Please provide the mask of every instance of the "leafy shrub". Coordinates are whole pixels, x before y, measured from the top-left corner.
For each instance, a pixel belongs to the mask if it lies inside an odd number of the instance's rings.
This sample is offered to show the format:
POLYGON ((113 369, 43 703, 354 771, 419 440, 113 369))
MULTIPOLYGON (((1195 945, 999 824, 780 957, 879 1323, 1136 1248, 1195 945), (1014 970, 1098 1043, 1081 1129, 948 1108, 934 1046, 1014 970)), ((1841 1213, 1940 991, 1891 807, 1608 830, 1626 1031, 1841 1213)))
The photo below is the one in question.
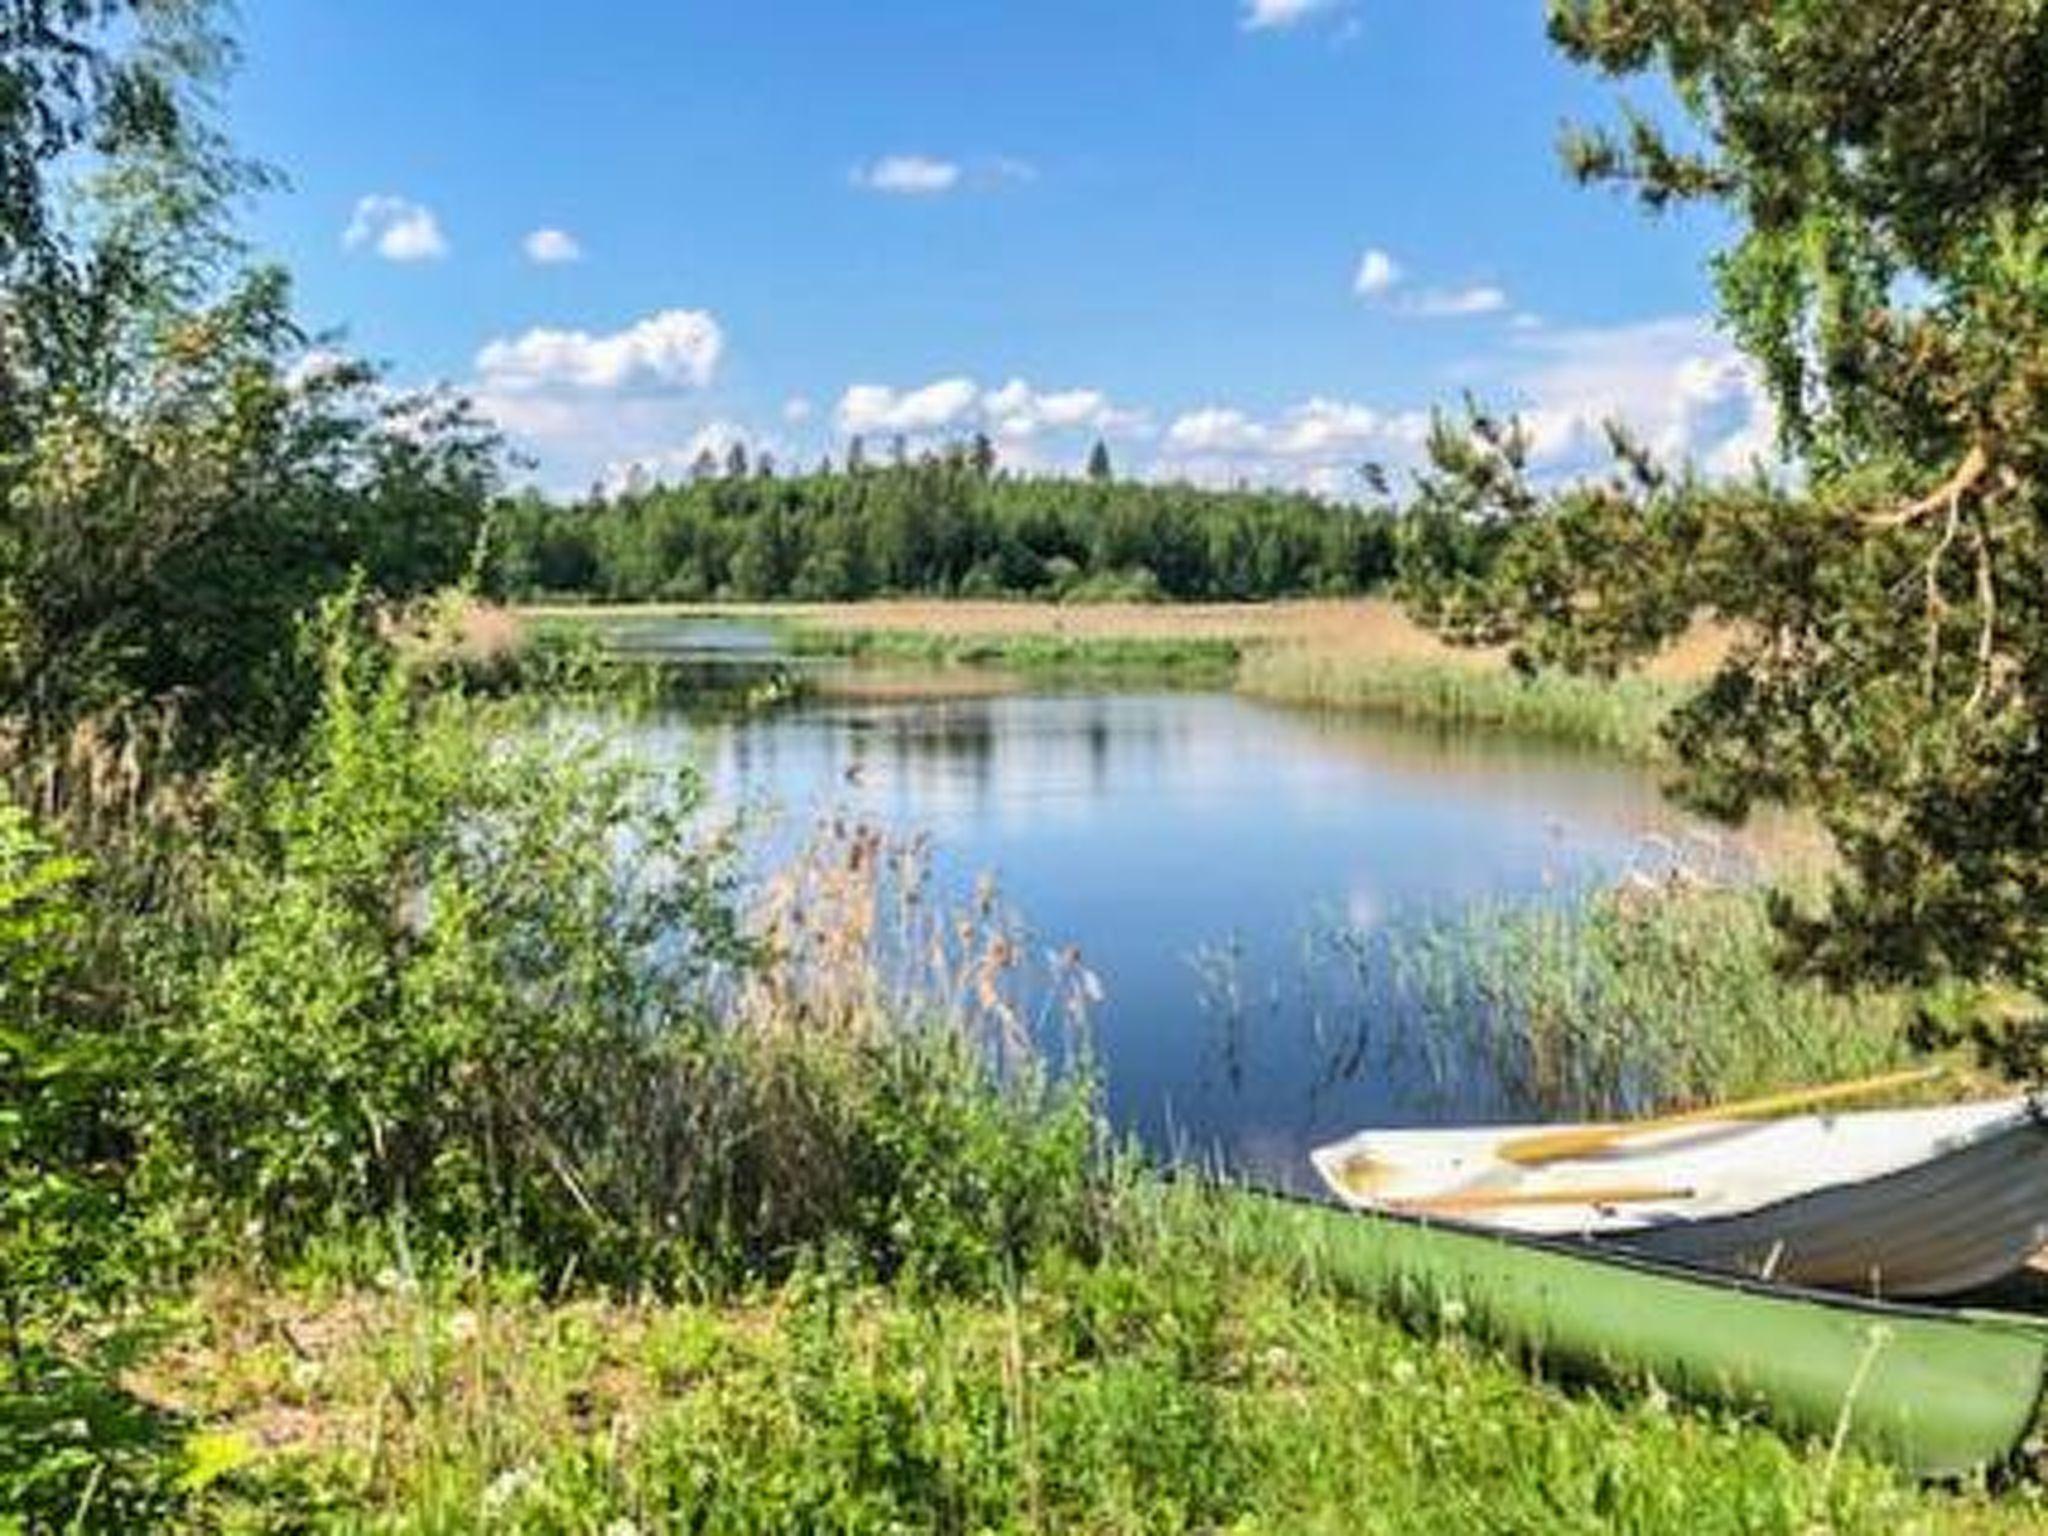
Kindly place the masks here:
POLYGON ((0 1531, 19 1518, 34 1528, 138 1527, 167 1497, 171 1425, 118 1386, 117 1369, 132 1340, 130 1331, 95 1315, 119 1283, 124 1231, 117 1167, 122 1146, 115 1115, 124 1059, 73 996, 81 982, 78 952, 88 922, 80 890, 86 864, 56 849, 20 807, 0 801, 0 1351, 0 1531))
MULTIPOLYGON (((258 792, 210 887, 148 1105, 151 1185, 216 1236, 284 1259, 314 1240, 382 1224, 421 1250, 527 1265, 547 1277, 668 1288, 756 1276, 825 1241, 850 1242, 875 1269, 950 1283, 988 1279, 1028 1244, 1071 1237, 1087 1192, 1093 1121, 1087 1100, 1004 1068, 949 1010, 859 984, 861 1010, 815 1006, 853 993, 746 928, 733 837, 708 823, 693 775, 656 776, 585 733, 533 713, 421 689, 407 664, 363 643, 338 609, 322 628, 324 699, 303 764, 258 792)), ((872 958, 847 949, 836 962, 856 970, 872 958)))

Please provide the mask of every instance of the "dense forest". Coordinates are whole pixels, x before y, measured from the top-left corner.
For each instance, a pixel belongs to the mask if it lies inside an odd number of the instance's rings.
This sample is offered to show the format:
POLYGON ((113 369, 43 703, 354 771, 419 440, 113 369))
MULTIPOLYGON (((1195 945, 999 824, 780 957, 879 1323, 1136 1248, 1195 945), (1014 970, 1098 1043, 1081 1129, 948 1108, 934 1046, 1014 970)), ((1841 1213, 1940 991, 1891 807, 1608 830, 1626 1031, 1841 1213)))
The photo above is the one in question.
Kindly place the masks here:
POLYGON ((579 594, 617 601, 787 598, 831 602, 894 593, 1241 600, 1374 590, 1391 577, 1396 559, 1395 517, 1298 493, 1147 484, 1115 479, 1099 449, 1086 480, 1016 476, 996 470, 993 452, 984 441, 875 466, 852 453, 846 466, 785 478, 737 453, 720 465, 705 463, 686 481, 560 506, 530 494, 501 508, 491 571, 496 593, 510 598, 579 594))

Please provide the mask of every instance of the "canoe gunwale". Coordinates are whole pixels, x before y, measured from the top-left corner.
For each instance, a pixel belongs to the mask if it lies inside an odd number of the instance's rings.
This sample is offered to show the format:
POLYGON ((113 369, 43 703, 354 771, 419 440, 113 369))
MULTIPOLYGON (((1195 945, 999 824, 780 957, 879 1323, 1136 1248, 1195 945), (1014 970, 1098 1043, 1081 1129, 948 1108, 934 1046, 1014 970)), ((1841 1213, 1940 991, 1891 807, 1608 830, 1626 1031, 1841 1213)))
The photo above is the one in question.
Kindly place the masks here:
MULTIPOLYGON (((1762 1298, 1810 1303, 1857 1314, 1988 1327, 2048 1339, 2048 1320, 2002 1310, 1886 1298, 1759 1277, 1738 1271, 1724 1270, 1632 1249, 1617 1241, 1527 1233, 1454 1217, 1348 1204, 1339 1200, 1273 1187, 1248 1184, 1236 1187, 1259 1197, 1309 1210, 1333 1213, 1425 1230, 1439 1230, 1673 1280, 1689 1282, 1762 1298)), ((2043 1393, 2048 1398, 2048 1378, 2044 1378, 2043 1393)))

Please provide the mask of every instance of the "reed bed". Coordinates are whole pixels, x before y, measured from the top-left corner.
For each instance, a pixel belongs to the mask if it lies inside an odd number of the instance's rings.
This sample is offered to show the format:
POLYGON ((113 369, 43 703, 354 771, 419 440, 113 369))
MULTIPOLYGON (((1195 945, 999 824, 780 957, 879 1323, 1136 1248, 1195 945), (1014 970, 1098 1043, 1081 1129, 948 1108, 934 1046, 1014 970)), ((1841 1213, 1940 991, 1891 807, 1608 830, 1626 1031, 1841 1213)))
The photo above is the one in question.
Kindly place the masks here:
POLYGON ((1422 1034, 1444 1059, 1484 1061, 1510 1103, 1538 1107, 1555 1118, 1601 1118, 1691 1107, 1791 1087, 1871 1075, 1906 1062, 1915 999, 1895 990, 1845 994, 1783 972, 1763 893, 1751 888, 1702 888, 1681 873, 1660 879, 1639 878, 1571 905, 1476 909, 1426 930, 1393 952, 1396 991, 1420 1018, 1422 1034))
POLYGON ((1577 745, 1638 759, 1655 760, 1665 755, 1661 724, 1687 693, 1684 684, 1639 675, 1604 681, 1547 673, 1527 678, 1501 665, 1479 665, 1468 659, 1432 660, 1397 659, 1332 648, 1291 646, 1256 650, 1246 655, 1235 680, 1240 692, 1274 701, 1325 709, 1365 712, 1454 728, 1494 730, 1577 745))
POLYGON ((835 630, 804 626, 791 630, 790 645, 795 653, 941 668, 977 668, 1035 675, 1129 673, 1228 683, 1241 653, 1236 642, 1216 638, 1046 634, 1033 632, 961 634, 865 629, 835 630))

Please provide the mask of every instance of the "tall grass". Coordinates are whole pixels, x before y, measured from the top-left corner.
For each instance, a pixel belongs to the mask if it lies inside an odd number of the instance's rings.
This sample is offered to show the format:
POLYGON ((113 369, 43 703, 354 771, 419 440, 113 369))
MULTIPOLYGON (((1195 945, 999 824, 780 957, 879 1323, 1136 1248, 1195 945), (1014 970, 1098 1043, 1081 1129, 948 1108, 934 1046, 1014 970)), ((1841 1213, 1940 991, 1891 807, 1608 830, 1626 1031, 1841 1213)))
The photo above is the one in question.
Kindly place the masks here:
POLYGON ((1177 679, 1228 682, 1240 652, 1235 641, 1211 638, 1025 633, 965 633, 911 630, 814 628, 806 625, 789 630, 790 646, 796 654, 919 664, 938 667, 985 667, 1037 674, 1117 672, 1171 675, 1177 679))
POLYGON ((1497 730, 1594 748, 1641 759, 1657 759, 1665 751, 1659 729, 1672 708, 1686 696, 1682 684, 1637 677, 1604 681, 1547 673, 1528 679, 1501 665, 1393 658, 1308 646, 1281 646, 1250 651, 1236 673, 1239 690, 1255 697, 1320 708, 1364 711, 1418 722, 1497 730))
POLYGON ((1599 1117, 1697 1105, 1781 1088, 1870 1075, 1904 1060, 1914 1000, 1899 992, 1842 993, 1783 973, 1763 893, 1753 888, 1701 889, 1680 878, 1637 880, 1574 904, 1476 910, 1425 931, 1395 950, 1397 989, 1417 1008, 1425 1036, 1447 1056, 1486 1062, 1510 1102, 1538 1106, 1556 1117, 1599 1117))
POLYGON ((1207 1193, 1166 1190, 1095 1264, 1049 1258, 1012 1290, 918 1299, 820 1264, 742 1304, 646 1306, 595 1299, 549 1306, 491 1280, 390 1282, 344 1293, 210 1290, 192 1343, 149 1368, 144 1390, 210 1426, 211 1472, 194 1501, 199 1525, 274 1528, 339 1520, 383 1530, 1033 1531, 1472 1532, 1583 1530, 1892 1533, 1964 1522, 1983 1531, 2023 1531, 2044 1512, 2037 1496, 1915 1492, 1878 1466, 1783 1441, 1735 1419, 1678 1412, 1656 1395, 1620 1402, 1534 1383, 1502 1356, 1457 1334, 1422 1340, 1287 1271, 1245 1260, 1214 1235, 1231 1218, 1207 1193))

